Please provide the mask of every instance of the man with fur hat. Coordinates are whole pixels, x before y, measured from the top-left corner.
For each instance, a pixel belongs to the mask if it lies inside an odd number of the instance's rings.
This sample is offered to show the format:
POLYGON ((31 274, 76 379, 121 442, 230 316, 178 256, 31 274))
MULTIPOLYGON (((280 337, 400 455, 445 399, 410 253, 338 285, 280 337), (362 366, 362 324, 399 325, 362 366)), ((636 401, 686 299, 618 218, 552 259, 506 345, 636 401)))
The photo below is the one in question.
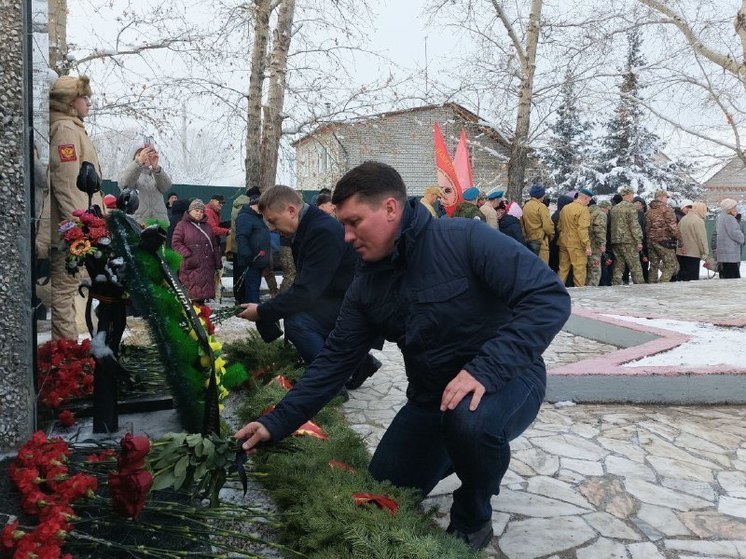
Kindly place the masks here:
POLYGON ((546 192, 545 188, 541 185, 535 184, 530 189, 529 194, 530 198, 524 205, 521 220, 525 236, 527 246, 543 260, 547 265, 549 260, 549 242, 554 234, 554 227, 547 207, 544 203, 546 192))
POLYGON ((459 203, 453 213, 452 217, 460 217, 470 219, 479 219, 482 221, 486 221, 485 216, 479 210, 477 203, 480 192, 477 187, 470 187, 462 192, 463 202, 459 203))
MULTIPOLYGON (((88 208, 88 195, 77 188, 76 184, 79 171, 84 161, 91 162, 100 178, 101 169, 95 148, 87 134, 83 122, 92 107, 91 101, 92 91, 87 76, 60 76, 50 88, 50 158, 49 162, 50 184, 49 196, 45 202, 50 207, 50 222, 40 226, 37 248, 41 256, 58 244, 57 227, 61 221, 72 218, 75 210, 88 208)), ((77 339, 78 334, 86 331, 83 318, 85 300, 76 296, 79 278, 68 273, 65 266, 65 255, 53 248, 51 252, 52 312, 52 338, 77 339), (78 319, 76 326, 76 306, 78 319)), ((100 192, 93 195, 91 202, 104 208, 100 192)))
POLYGON ((623 200, 611 208, 609 216, 610 220, 612 249, 615 257, 612 274, 612 285, 621 285, 623 272, 628 267, 632 277, 632 281, 636 284, 645 283, 640 261, 639 254, 643 247, 643 234, 638 218, 637 208, 633 202, 634 192, 631 186, 620 187, 619 193, 623 200))
POLYGON ((675 214, 672 208, 668 206, 668 192, 664 190, 657 190, 654 198, 650 203, 649 208, 645 215, 645 220, 650 261, 649 279, 650 283, 668 282, 679 272, 679 265, 676 255, 677 242, 681 239, 675 214))
POLYGON ((586 281, 587 257, 592 254, 589 234, 590 220, 590 215, 587 207, 594 193, 586 188, 581 188, 576 198, 562 208, 559 215, 558 226, 559 268, 558 275, 564 285, 572 267, 573 287, 583 287, 586 281))

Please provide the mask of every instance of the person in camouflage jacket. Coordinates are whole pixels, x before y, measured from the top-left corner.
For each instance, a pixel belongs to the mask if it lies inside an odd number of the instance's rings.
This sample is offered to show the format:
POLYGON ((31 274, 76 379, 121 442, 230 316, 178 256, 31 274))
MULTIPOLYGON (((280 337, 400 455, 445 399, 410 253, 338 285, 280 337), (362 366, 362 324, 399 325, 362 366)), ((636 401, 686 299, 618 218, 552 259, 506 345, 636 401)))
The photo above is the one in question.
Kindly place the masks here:
POLYGON ((622 187, 619 192, 622 197, 621 201, 610 210, 611 237, 612 247, 615 257, 612 275, 612 285, 621 285, 625 266, 629 268, 632 276, 632 281, 636 284, 645 283, 639 259, 639 253, 642 249, 642 241, 643 235, 638 218, 637 209, 632 201, 634 194, 632 187, 622 187))
POLYGON ((462 194, 464 201, 458 204, 452 216, 453 217, 459 217, 471 219, 477 218, 482 221, 486 221, 486 218, 477 205, 477 201, 481 191, 476 187, 472 187, 465 190, 462 194))
POLYGON ((601 277, 602 265, 602 255, 606 249, 607 219, 608 206, 602 207, 591 201, 588 207, 590 218, 589 236, 591 247, 591 255, 587 257, 586 285, 595 287, 599 285, 601 277))
POLYGON ((676 255, 676 249, 677 243, 680 239, 680 235, 675 214, 672 208, 668 206, 668 193, 664 190, 658 190, 655 194, 655 199, 650 202, 649 209, 645 215, 650 263, 649 279, 650 283, 667 282, 679 272, 679 264, 676 255))

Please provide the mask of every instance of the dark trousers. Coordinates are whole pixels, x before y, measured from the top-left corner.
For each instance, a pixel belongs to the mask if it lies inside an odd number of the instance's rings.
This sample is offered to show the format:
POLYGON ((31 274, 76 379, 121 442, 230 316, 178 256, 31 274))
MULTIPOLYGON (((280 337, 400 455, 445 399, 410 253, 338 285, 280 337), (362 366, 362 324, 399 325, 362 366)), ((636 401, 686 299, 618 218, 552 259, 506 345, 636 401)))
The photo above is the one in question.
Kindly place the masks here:
POLYGON ((699 279, 700 265, 700 259, 697 257, 679 256, 680 269, 677 277, 678 281, 691 281, 699 279))
POLYGON ((285 333, 287 340, 293 344, 304 361, 308 366, 311 363, 322 348, 327 337, 331 329, 323 324, 312 315, 306 312, 300 312, 289 316, 284 319, 285 333))
POLYGON ((242 296, 243 300, 240 303, 254 303, 258 304, 260 301, 260 290, 262 275, 262 270, 255 268, 248 268, 245 272, 242 290, 243 291, 242 296))
POLYGON ((538 381, 525 374, 512 380, 498 391, 485 394, 476 410, 468 411, 472 395, 467 395, 453 411, 440 412, 437 406, 428 407, 408 402, 397 414, 378 445, 369 468, 375 480, 389 480, 396 486, 418 488, 425 497, 441 479, 455 472, 463 485, 454 492, 450 521, 454 528, 465 533, 471 533, 483 526, 492 516, 491 497, 499 493, 500 483, 509 466, 510 456, 509 442, 519 436, 534 420, 543 400, 544 388, 538 381))
POLYGON ((740 262, 736 263, 719 263, 720 268, 719 277, 722 279, 736 279, 741 277, 740 272, 740 262))

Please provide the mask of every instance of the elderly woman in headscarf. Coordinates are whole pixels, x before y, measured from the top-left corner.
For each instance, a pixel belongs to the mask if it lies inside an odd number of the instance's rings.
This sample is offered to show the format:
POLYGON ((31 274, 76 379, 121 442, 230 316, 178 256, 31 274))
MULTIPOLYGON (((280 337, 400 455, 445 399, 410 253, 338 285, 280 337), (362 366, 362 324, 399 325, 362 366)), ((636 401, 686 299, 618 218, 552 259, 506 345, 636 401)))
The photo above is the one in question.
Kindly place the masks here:
MULTIPOLYGON (((61 221, 72 219, 75 210, 88 208, 88 195, 77 188, 76 181, 83 162, 90 162, 100 178, 101 170, 96 151, 84 128, 84 121, 92 107, 91 97, 93 93, 87 76, 61 76, 55 80, 49 92, 50 142, 49 167, 50 188, 44 202, 43 215, 49 215, 49 222, 42 220, 38 229, 37 250, 40 258, 44 258, 50 247, 55 247, 59 241, 57 227, 61 221)), ((76 295, 80 278, 70 275, 65 269, 65 255, 56 250, 51 250, 51 286, 52 338, 77 339, 78 334, 86 331, 82 314, 85 301, 76 295), (76 307, 78 307, 78 320, 76 325, 76 307)), ((93 195, 91 202, 103 209, 103 202, 100 192, 93 195)))
POLYGON ((679 221, 679 230, 682 237, 678 251, 680 258, 680 270, 678 276, 679 281, 699 280, 700 260, 706 260, 709 255, 706 230, 704 220, 707 214, 706 204, 699 202, 692 203, 692 209, 679 221))
POLYGON ((213 299, 216 293, 215 288, 215 272, 222 267, 221 251, 217 240, 205 216, 205 205, 200 199, 195 199, 190 204, 187 212, 183 216, 174 229, 171 248, 183 256, 179 271, 179 279, 189 293, 190 298, 197 304, 204 304, 206 299, 213 299))
POLYGON ((172 181, 160 164, 160 154, 150 139, 135 144, 131 150, 131 161, 126 165, 118 184, 121 190, 128 188, 137 189, 139 205, 133 216, 142 226, 147 226, 156 222, 166 230, 169 225, 169 216, 164 199, 172 185, 172 181))

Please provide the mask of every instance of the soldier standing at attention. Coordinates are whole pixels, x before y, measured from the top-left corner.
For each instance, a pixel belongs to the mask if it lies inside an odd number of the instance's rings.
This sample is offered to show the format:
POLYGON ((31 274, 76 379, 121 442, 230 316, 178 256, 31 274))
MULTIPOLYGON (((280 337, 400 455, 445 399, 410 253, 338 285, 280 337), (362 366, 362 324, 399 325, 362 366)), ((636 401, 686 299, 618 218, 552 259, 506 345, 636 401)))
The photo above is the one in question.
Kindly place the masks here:
POLYGON ((619 193, 622 197, 622 201, 612 207, 609 214, 611 226, 611 238, 612 248, 615 256, 612 275, 612 285, 621 285, 625 266, 629 268, 634 284, 645 283, 639 259, 639 253, 642 249, 642 231, 638 219, 637 208, 633 202, 634 192, 630 186, 620 188, 619 193))

